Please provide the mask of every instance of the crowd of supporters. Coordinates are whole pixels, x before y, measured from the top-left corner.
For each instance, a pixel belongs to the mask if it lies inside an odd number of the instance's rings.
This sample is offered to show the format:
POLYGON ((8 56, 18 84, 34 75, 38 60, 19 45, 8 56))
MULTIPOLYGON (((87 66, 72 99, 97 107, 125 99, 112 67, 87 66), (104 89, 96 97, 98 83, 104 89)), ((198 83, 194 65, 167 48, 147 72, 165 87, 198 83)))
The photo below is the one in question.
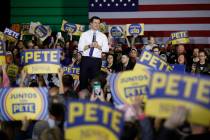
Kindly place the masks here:
MULTIPOLYGON (((148 44, 139 44, 140 37, 135 37, 127 38, 124 40, 115 40, 109 39, 109 44, 110 48, 109 53, 102 53, 102 70, 90 81, 87 89, 79 90, 79 80, 74 78, 70 75, 64 75, 63 68, 59 69, 58 74, 43 74, 29 75, 22 67, 20 54, 23 50, 34 49, 49 49, 56 48, 61 49, 61 56, 60 61, 62 67, 66 66, 73 67, 80 67, 82 55, 77 48, 78 42, 74 37, 72 42, 68 39, 59 39, 56 43, 52 40, 56 40, 56 36, 49 36, 44 42, 40 42, 35 36, 32 40, 20 40, 16 43, 6 43, 6 65, 0 66, 0 87, 47 87, 49 100, 49 117, 47 120, 37 121, 33 121, 26 118, 21 121, 0 121, 0 140, 24 140, 28 139, 39 140, 60 140, 64 139, 65 103, 66 100, 71 99, 86 100, 104 102, 113 104, 113 99, 111 94, 110 87, 107 83, 106 79, 108 74, 125 71, 133 69, 141 53, 141 51, 145 49, 159 56, 170 64, 176 64, 185 65, 185 72, 197 75, 210 75, 210 66, 208 54, 202 49, 195 47, 187 47, 183 44, 176 45, 166 44, 163 46, 156 43, 156 38, 151 35, 148 39, 148 44), (93 92, 93 82, 99 82, 101 85, 101 93, 97 97, 93 92), (16 67, 18 69, 16 74, 11 74, 8 69, 11 65, 16 67)), ((194 139, 205 140, 210 140, 210 131, 209 127, 205 127, 197 124, 191 124, 186 121, 187 113, 186 108, 178 107, 168 119, 153 118, 145 116, 143 112, 144 104, 141 100, 134 99, 132 106, 128 106, 125 112, 132 108, 133 112, 133 115, 128 114, 125 118, 126 118, 123 132, 121 136, 121 140, 156 140, 184 140, 182 139, 190 140, 194 139)))

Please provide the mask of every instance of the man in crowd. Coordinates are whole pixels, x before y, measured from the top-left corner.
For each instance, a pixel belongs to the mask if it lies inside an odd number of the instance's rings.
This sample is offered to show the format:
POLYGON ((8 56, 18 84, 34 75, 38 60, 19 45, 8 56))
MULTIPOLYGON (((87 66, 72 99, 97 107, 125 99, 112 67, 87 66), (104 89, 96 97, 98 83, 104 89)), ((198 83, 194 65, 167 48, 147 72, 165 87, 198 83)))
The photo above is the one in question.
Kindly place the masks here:
POLYGON ((196 73, 210 75, 210 64, 208 64, 207 59, 207 57, 206 52, 201 50, 199 53, 199 61, 196 65, 195 69, 192 69, 192 71, 196 73))
POLYGON ((78 46, 78 51, 82 52, 82 56, 80 72, 80 89, 85 89, 88 85, 88 80, 93 79, 94 76, 100 71, 102 60, 101 61, 101 56, 102 52, 107 52, 109 51, 108 40, 106 36, 106 35, 99 31, 99 27, 101 22, 101 18, 95 16, 90 19, 90 27, 91 29, 83 33, 80 38, 78 46))

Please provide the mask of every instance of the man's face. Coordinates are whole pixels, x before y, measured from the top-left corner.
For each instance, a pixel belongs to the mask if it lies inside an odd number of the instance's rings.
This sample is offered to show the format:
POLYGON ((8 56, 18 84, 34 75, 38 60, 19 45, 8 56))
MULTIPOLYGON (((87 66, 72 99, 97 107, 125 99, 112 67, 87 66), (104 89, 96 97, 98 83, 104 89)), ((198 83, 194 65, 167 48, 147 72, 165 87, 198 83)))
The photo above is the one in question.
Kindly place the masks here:
POLYGON ((177 53, 180 54, 185 52, 185 48, 184 45, 178 45, 177 49, 177 53))
POLYGON ((77 53, 77 60, 81 60, 82 58, 81 54, 79 53, 77 53))
POLYGON ((121 60, 122 64, 124 64, 128 63, 129 59, 128 56, 124 55, 122 55, 121 60))
POLYGON ((158 48, 154 48, 153 51, 153 52, 155 55, 159 55, 160 53, 159 49, 158 48))
POLYGON ((6 60, 7 64, 12 64, 13 62, 13 58, 12 54, 8 54, 10 55, 6 55, 6 60))
POLYGON ((133 50, 131 50, 130 55, 130 57, 135 58, 137 57, 137 51, 133 50))
POLYGON ((61 43, 57 43, 56 46, 57 49, 61 49, 62 48, 60 44, 61 43))
POLYGON ((199 53, 199 49, 197 48, 196 47, 193 51, 193 55, 197 57, 199 53))
POLYGON ((122 51, 122 47, 116 47, 114 51, 117 53, 117 52, 121 52, 122 51))
POLYGON ((54 87, 52 87, 49 91, 49 95, 52 96, 56 96, 57 95, 59 91, 58 92, 58 88, 54 87))
POLYGON ((101 54, 103 60, 106 60, 106 54, 104 53, 101 54))
POLYGON ((178 63, 180 64, 184 64, 185 62, 185 56, 184 55, 180 55, 178 58, 178 63))
POLYGON ((78 41, 74 41, 73 44, 73 46, 78 46, 78 41))
POLYGON ((68 42, 67 41, 65 45, 67 49, 68 48, 69 48, 70 43, 68 42))
POLYGON ((113 56, 111 55, 110 54, 107 58, 108 63, 113 63, 113 56))
POLYGON ((156 42, 154 37, 150 37, 149 42, 149 44, 155 44, 156 42))
POLYGON ((89 24, 91 25, 91 29, 95 30, 99 30, 100 24, 100 20, 98 19, 93 19, 93 21, 89 24))
POLYGON ((35 45, 34 48, 35 49, 39 49, 39 46, 35 45))
POLYGON ((204 52, 200 52, 199 54, 199 58, 200 62, 205 62, 206 56, 204 52))
POLYGON ((32 42, 30 42, 27 44, 29 49, 32 49, 34 45, 32 42))
POLYGON ((19 42, 17 46, 18 46, 21 50, 24 46, 23 42, 19 42))

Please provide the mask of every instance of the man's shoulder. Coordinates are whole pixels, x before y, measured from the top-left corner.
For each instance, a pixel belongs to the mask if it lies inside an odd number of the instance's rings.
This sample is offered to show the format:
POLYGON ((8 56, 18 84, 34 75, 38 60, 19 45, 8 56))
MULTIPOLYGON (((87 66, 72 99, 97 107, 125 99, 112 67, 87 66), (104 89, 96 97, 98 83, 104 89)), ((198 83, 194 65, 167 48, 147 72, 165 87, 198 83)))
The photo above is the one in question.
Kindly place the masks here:
POLYGON ((107 37, 104 33, 99 31, 98 33, 102 36, 102 37, 107 38, 107 37))
POLYGON ((84 35, 82 36, 87 35, 90 33, 90 30, 88 30, 84 32, 80 35, 84 35))
MULTIPOLYGON (((84 32, 80 35, 83 36, 89 36, 91 34, 91 30, 88 30, 84 32)), ((101 37, 106 38, 108 37, 103 33, 99 31, 98 31, 97 35, 98 33, 101 37)))

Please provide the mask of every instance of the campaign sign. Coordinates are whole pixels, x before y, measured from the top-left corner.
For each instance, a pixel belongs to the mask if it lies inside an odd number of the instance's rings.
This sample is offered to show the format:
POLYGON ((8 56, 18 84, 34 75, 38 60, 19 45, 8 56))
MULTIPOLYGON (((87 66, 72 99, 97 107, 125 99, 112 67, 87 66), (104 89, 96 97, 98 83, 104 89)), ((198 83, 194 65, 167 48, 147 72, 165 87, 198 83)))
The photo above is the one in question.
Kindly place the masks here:
POLYGON ((135 69, 138 69, 142 67, 145 67, 149 68, 153 70, 164 71, 172 71, 173 69, 168 63, 158 56, 149 51, 143 50, 140 57, 135 66, 135 69))
POLYGON ((144 35, 144 24, 142 23, 138 23, 140 24, 127 24, 126 27, 126 35, 129 36, 133 36, 144 35))
POLYGON ((15 42, 16 40, 17 42, 18 37, 19 39, 20 33, 14 31, 8 28, 5 28, 4 33, 6 36, 7 40, 15 42))
POLYGON ((40 49, 36 50, 32 49, 30 50, 24 50, 21 54, 21 64, 24 65, 24 69, 26 69, 29 74, 42 74, 53 73, 57 73, 59 68, 60 68, 60 50, 58 49, 40 49))
POLYGON ((123 38, 124 36, 125 31, 124 30, 124 26, 119 26, 121 25, 117 26, 119 25, 114 26, 113 24, 113 26, 109 26, 109 34, 111 37, 112 38, 123 38))
POLYGON ((201 77, 203 76, 198 77, 186 74, 171 73, 159 72, 152 72, 149 87, 149 91, 147 95, 148 99, 147 103, 146 104, 146 108, 145 113, 150 116, 165 118, 169 117, 174 111, 176 107, 181 106, 185 107, 187 108, 189 112, 187 118, 188 121, 193 123, 202 125, 209 126, 210 122, 210 78, 208 77, 201 77))
POLYGON ((5 40, 5 38, 4 33, 0 31, 0 40, 5 40))
POLYGON ((73 78, 74 79, 78 80, 79 78, 80 72, 80 68, 78 67, 63 67, 64 73, 66 76, 68 74, 72 76, 73 78))
POLYGON ((180 44, 186 44, 190 42, 189 35, 188 37, 188 32, 187 31, 183 31, 181 32, 177 32, 171 33, 170 40, 173 45, 180 44))
POLYGON ((5 51, 5 42, 2 40, 0 40, 0 66, 6 64, 5 51))
POLYGON ((91 102, 84 100, 69 100, 66 105, 67 109, 65 128, 65 139, 77 140, 81 140, 85 139, 90 140, 119 140, 123 126, 124 122, 123 113, 116 109, 112 106, 109 104, 101 102, 91 102))
POLYGON ((63 20, 62 22, 61 31, 66 31, 70 33, 72 33, 72 35, 77 35, 77 36, 81 35, 82 31, 83 33, 85 29, 86 28, 82 25, 71 23, 67 22, 69 21, 63 20))
POLYGON ((48 93, 46 88, 31 88, 23 87, 25 88, 19 87, 21 88, 0 88, 0 110, 2 117, 2 119, 6 121, 23 120, 23 118, 27 117, 27 119, 36 120, 42 120, 47 118, 48 114, 48 104, 47 93, 48 93))
POLYGON ((42 25, 38 25, 37 27, 36 25, 34 32, 37 36, 38 38, 42 38, 46 36, 47 36, 48 32, 48 30, 42 25))
POLYGON ((104 22, 100 23, 100 25, 99 30, 104 33, 107 33, 108 31, 108 27, 106 23, 104 22))
POLYGON ((18 39, 18 38, 20 34, 20 33, 14 31, 8 28, 5 28, 4 33, 5 35, 10 36, 16 39, 18 39))
POLYGON ((44 41, 47 37, 51 35, 51 30, 49 26, 42 25, 40 22, 31 22, 30 25, 29 33, 33 34, 37 37, 42 41, 44 41))
POLYGON ((107 72, 107 68, 105 67, 101 67, 101 69, 100 70, 104 72, 107 72))
POLYGON ((176 72, 185 73, 186 65, 182 64, 170 64, 172 67, 174 72, 176 72))
POLYGON ((128 104, 132 104, 133 102, 133 97, 138 98, 144 98, 142 99, 146 100, 146 95, 148 91, 148 85, 150 76, 150 72, 146 69, 141 68, 141 69, 131 71, 127 71, 115 74, 112 74, 109 78, 109 82, 111 90, 111 93, 114 100, 117 105, 128 104))
POLYGON ((21 34, 24 35, 31 35, 31 33, 29 33, 30 28, 30 24, 21 24, 21 34))

